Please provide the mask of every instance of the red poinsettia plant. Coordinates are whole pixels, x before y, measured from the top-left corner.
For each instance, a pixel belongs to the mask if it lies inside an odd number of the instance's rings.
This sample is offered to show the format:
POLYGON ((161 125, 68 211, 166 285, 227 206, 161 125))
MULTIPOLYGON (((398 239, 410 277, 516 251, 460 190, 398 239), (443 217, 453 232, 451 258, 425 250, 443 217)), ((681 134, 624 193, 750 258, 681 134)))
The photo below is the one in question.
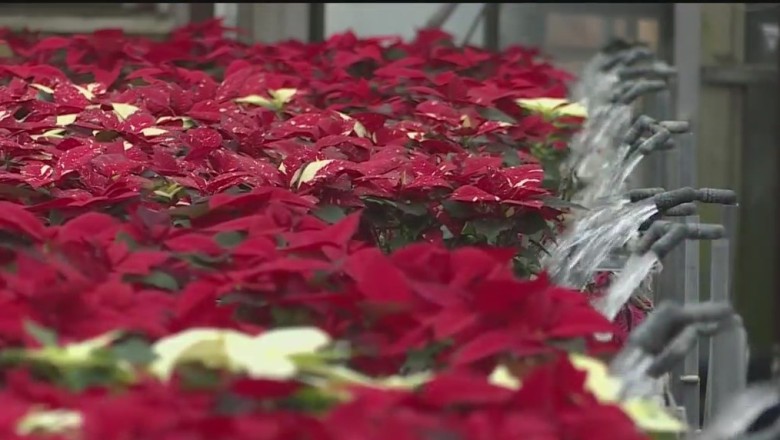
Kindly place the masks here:
POLYGON ((227 38, 217 21, 182 28, 161 42, 108 30, 65 38, 3 32, 1 36, 13 55, 0 61, 0 335, 2 438, 115 439, 220 439, 509 438, 646 439, 645 426, 598 391, 567 354, 573 343, 616 328, 591 308, 585 295, 553 286, 543 273, 524 280, 517 274, 533 271, 535 258, 561 212, 536 151, 562 149, 577 121, 551 117, 518 105, 518 100, 565 96, 568 75, 540 60, 534 51, 515 47, 499 53, 455 46, 445 33, 423 30, 412 43, 393 39, 359 39, 348 32, 317 44, 246 45, 227 38), (494 379, 502 369, 510 371, 504 381, 494 379))

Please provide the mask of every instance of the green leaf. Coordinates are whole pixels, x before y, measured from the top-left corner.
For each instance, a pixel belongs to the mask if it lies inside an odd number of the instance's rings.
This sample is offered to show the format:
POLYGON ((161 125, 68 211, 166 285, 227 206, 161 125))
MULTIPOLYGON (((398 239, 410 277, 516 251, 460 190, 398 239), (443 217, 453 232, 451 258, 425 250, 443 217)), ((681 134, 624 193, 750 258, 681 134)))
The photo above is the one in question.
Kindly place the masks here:
POLYGON ((173 276, 163 271, 156 270, 145 276, 141 280, 142 283, 156 287, 164 290, 175 291, 180 289, 178 282, 173 276))
POLYGON ((511 124, 515 124, 516 120, 502 111, 495 108, 483 107, 485 108, 478 108, 478 113, 484 118, 489 120, 503 122, 511 124))
POLYGON ((94 135, 94 139, 99 142, 111 142, 119 137, 120 133, 112 130, 103 130, 98 132, 94 135))
POLYGON ((115 344, 110 350, 117 359, 123 360, 135 365, 146 365, 152 362, 156 357, 150 345, 140 338, 131 338, 119 343, 115 344))
POLYGON ((37 99, 42 101, 49 102, 54 102, 54 98, 53 95, 41 90, 39 90, 36 96, 37 99))
POLYGON ((57 210, 51 210, 49 213, 49 225, 51 226, 55 226, 63 224, 64 220, 64 216, 62 212, 57 210))
POLYGON ((454 218, 465 218, 469 217, 474 214, 473 207, 469 204, 465 203, 456 201, 446 200, 441 203, 443 207, 447 212, 448 214, 454 218))
POLYGON ((430 370, 434 365, 436 356, 444 350, 452 345, 454 341, 448 340, 442 340, 444 341, 433 342, 426 347, 421 349, 413 349, 408 352, 405 362, 401 369, 401 374, 411 374, 430 370))
POLYGON ((137 250, 140 246, 133 237, 124 231, 119 231, 116 236, 115 239, 116 242, 122 242, 126 244, 129 250, 137 250))
POLYGON ((94 386, 110 384, 115 381, 114 371, 110 369, 100 368, 73 368, 58 370, 61 375, 57 381, 63 386, 73 392, 80 392, 94 386))
POLYGON ((547 206, 556 209, 572 209, 587 210, 589 209, 579 204, 556 197, 548 196, 544 196, 539 199, 547 206))
POLYGON ((28 320, 24 320, 24 327, 25 331, 44 347, 48 347, 57 346, 58 337, 55 331, 38 325, 32 321, 28 320))
POLYGON ((330 204, 325 204, 319 206, 311 212, 313 215, 330 224, 334 224, 346 217, 344 209, 338 206, 330 204))
POLYGON ((535 234, 549 229, 550 225, 548 223, 540 214, 534 212, 532 213, 527 213, 518 219, 514 220, 518 222, 518 230, 525 235, 535 234))
POLYGON ((492 218, 485 218, 481 219, 477 219, 472 221, 473 226, 476 233, 485 237, 485 238, 489 244, 496 244, 498 238, 501 233, 510 230, 514 224, 514 221, 504 219, 492 218))
POLYGON ((506 148, 503 153, 502 156, 503 165, 507 167, 512 167, 517 166, 523 164, 519 156, 515 150, 511 148, 506 148))
POLYGON ((185 389, 196 390, 206 390, 213 389, 220 384, 220 373, 217 371, 211 370, 198 364, 193 363, 178 366, 177 371, 182 381, 182 385, 185 389))
POLYGON ((233 248, 237 246, 243 242, 246 237, 246 233, 242 231, 225 231, 218 233, 214 236, 214 240, 222 247, 228 249, 233 248))
POLYGON ((230 260, 230 256, 228 255, 211 256, 203 253, 187 253, 178 255, 179 258, 194 267, 202 269, 215 269, 217 266, 230 260))
POLYGON ((428 214, 428 210, 424 203, 414 203, 407 201, 395 203, 395 207, 406 214, 417 216, 423 216, 428 214))
POLYGON ((303 388, 295 392, 286 403, 297 411, 316 412, 320 412, 328 410, 334 405, 339 403, 338 399, 325 393, 321 390, 315 388, 307 387, 308 388, 303 388))

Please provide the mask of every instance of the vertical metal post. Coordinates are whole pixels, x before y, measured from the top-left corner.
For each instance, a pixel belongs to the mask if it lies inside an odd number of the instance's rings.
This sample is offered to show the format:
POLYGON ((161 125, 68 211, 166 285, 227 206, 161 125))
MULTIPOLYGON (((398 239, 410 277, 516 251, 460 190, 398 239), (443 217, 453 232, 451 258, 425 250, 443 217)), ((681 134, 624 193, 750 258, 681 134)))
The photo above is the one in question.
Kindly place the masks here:
MULTIPOLYGON (((774 375, 780 375, 780 346, 780 324, 775 318, 774 323, 773 365, 772 366, 774 375)), ((776 289, 773 300, 774 302, 775 317, 780 316, 780 268, 775 271, 775 275, 778 279, 775 283, 776 289)), ((778 67, 776 81, 776 87, 780 92, 780 50, 777 50, 777 65, 778 67)), ((780 139, 780 112, 778 112, 778 121, 774 129, 779 132, 775 135, 780 139)), ((776 22, 780 27, 780 8, 776 8, 775 17, 776 22)), ((780 245, 780 234, 776 234, 777 240, 777 245, 780 245)), ((780 173, 776 173, 778 183, 780 183, 780 173)), ((777 203, 777 209, 780 210, 780 203, 777 203)), ((776 166, 780 169, 780 163, 776 166)), ((778 96, 778 101, 780 101, 780 96, 778 96)))
POLYGON ((309 42, 314 43, 325 41, 325 25, 326 3, 309 3, 309 42))
POLYGON ((498 51, 500 48, 500 31, 499 27, 500 17, 500 11, 501 3, 488 3, 485 5, 484 20, 484 47, 489 50, 494 51, 498 51))
MULTIPOLYGON (((686 408, 689 426, 697 430, 700 426, 700 397, 699 354, 699 345, 697 341, 685 357, 683 365, 673 371, 673 384, 676 383, 682 405, 686 408)), ((684 288, 682 294, 684 304, 694 304, 700 302, 699 242, 695 240, 687 240, 683 247, 683 262, 684 288)), ((690 224, 699 222, 699 216, 688 216, 685 222, 690 224)))
MULTIPOLYGON (((705 424, 713 415, 718 413, 729 397, 745 388, 747 376, 747 344, 745 331, 740 319, 734 327, 710 339, 710 361, 708 367, 705 408, 705 424)), ((711 281, 710 297, 713 302, 730 302, 732 298, 731 283, 731 276, 732 270, 730 254, 730 243, 728 238, 712 241, 710 277, 711 281)))
POLYGON ((679 148, 681 152, 681 186, 695 186, 697 182, 697 157, 695 131, 698 127, 697 120, 699 111, 701 55, 701 5, 696 3, 674 3, 674 65, 678 71, 676 79, 676 114, 678 118, 690 121, 693 129, 691 133, 680 136, 679 148))
MULTIPOLYGON (((699 108, 701 41, 701 5, 693 3, 675 3, 673 9, 674 48, 673 59, 677 71, 675 96, 676 100, 675 112, 677 118, 690 121, 693 129, 691 133, 678 136, 679 161, 676 179, 675 186, 697 186, 697 154, 695 133, 699 108)), ((686 408, 689 425, 696 430, 700 425, 700 410, 699 348, 697 343, 686 357, 683 365, 673 371, 672 390, 686 408)), ((675 277, 674 288, 682 287, 682 292, 671 292, 674 296, 683 295, 685 303, 699 302, 699 243, 690 240, 683 248, 681 258, 684 271, 675 277)), ((687 217, 686 222, 698 222, 698 216, 687 217)))
POLYGON ((214 3, 190 3, 190 22, 194 22, 193 23, 206 21, 214 18, 215 14, 215 7, 214 3))

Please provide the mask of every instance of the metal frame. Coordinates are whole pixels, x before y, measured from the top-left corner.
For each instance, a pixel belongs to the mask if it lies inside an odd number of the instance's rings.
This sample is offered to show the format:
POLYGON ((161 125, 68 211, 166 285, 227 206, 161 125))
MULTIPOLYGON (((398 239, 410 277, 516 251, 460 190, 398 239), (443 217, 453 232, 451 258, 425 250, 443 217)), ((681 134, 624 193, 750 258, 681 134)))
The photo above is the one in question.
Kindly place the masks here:
MULTIPOLYGON (((780 367, 780 325, 775 318, 773 331, 774 343, 773 352, 775 359, 773 359, 773 369, 776 370, 780 367)), ((773 297, 775 317, 780 316, 780 287, 775 292, 773 297)), ((775 74, 775 81, 778 86, 778 90, 780 90, 780 50, 778 50, 777 68, 775 74)), ((777 138, 780 139, 780 112, 778 112, 778 120, 775 126, 777 131, 777 138)), ((780 286, 780 267, 775 272, 776 281, 775 282, 776 286, 780 286)), ((780 25, 780 8, 776 8, 775 13, 776 22, 780 25)), ((777 234, 777 241, 776 245, 780 247, 780 234, 777 234)), ((780 169, 780 155, 778 159, 777 169, 780 169)), ((780 184, 780 173, 776 173, 778 180, 778 184, 780 184)), ((778 203, 777 210, 780 211, 780 203, 778 203)), ((780 102, 780 96, 777 96, 778 102, 780 102)), ((779 371, 773 371, 776 376, 779 371)))
POLYGON ((325 23, 326 3, 309 3, 309 30, 308 41, 311 43, 321 42, 325 40, 325 23))
POLYGON ((486 3, 483 16, 484 24, 484 47, 489 50, 498 51, 500 48, 500 15, 501 3, 486 3))
POLYGON ((703 83, 708 85, 738 87, 742 87, 754 84, 763 84, 776 81, 778 76, 778 67, 769 65, 738 65, 734 66, 706 66, 701 69, 701 78, 703 83))

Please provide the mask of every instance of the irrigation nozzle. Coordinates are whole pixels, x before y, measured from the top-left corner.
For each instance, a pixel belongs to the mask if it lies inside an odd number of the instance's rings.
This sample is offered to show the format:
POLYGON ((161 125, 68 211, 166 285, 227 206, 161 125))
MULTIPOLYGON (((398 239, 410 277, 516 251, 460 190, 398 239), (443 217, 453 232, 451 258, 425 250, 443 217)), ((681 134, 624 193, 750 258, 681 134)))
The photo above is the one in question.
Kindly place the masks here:
POLYGON ((780 437, 780 422, 775 416, 775 420, 763 420, 762 426, 756 426, 761 418, 776 409, 780 403, 780 385, 773 381, 768 381, 751 386, 733 396, 729 400, 715 415, 702 432, 694 436, 694 440, 775 440, 780 437))
POLYGON ((691 202, 687 202, 673 207, 666 210, 660 213, 661 216, 668 217, 683 217, 687 216, 696 215, 698 211, 697 205, 691 202))
POLYGON ((656 221, 646 230, 644 234, 635 244, 634 251, 639 254, 643 254, 649 251, 654 253, 660 260, 666 255, 677 245, 686 239, 693 240, 713 240, 723 238, 726 232, 724 226, 717 224, 707 224, 695 223, 685 224, 666 221, 656 221))
POLYGON ((697 201, 704 203, 728 205, 736 205, 738 201, 736 192, 732 190, 712 188, 702 188, 698 190, 697 201))
POLYGON ((682 120, 667 120, 658 122, 658 126, 659 125, 674 134, 681 134, 686 133, 690 131, 690 122, 682 120))
POLYGON ((600 70, 603 72, 609 71, 619 66, 631 66, 639 62, 655 58, 653 53, 647 46, 632 46, 624 49, 613 51, 609 54, 605 53, 607 51, 602 51, 602 53, 606 58, 602 63, 600 70))
MULTIPOLYGON (((616 355, 610 365, 610 370, 613 375, 627 377, 640 382, 647 376, 657 378, 683 359, 693 346, 699 336, 713 334, 735 325, 737 316, 728 303, 710 302, 682 305, 669 302, 662 302, 647 319, 630 334, 623 349, 616 355)), ((631 381, 626 379, 625 386, 631 386, 631 381)))
MULTIPOLYGON (((679 224, 675 224, 652 242, 649 247, 649 251, 656 255, 658 260, 662 259, 675 247, 687 238, 688 231, 684 225, 679 224)), ((640 244, 645 247, 644 240, 640 240, 640 244)))
POLYGON ((646 231, 653 224, 663 217, 682 217, 696 215, 698 212, 698 206, 694 203, 688 202, 673 207, 661 212, 655 214, 639 226, 639 231, 646 231))
POLYGON ((646 79, 669 79, 677 74, 677 70, 671 66, 661 61, 657 61, 648 66, 635 66, 622 68, 618 72, 618 77, 621 81, 632 80, 643 78, 646 79))
POLYGON ((688 187, 683 187, 658 194, 653 197, 655 204, 659 211, 665 211, 680 204, 692 202, 697 199, 697 192, 694 188, 688 187))
POLYGON ((631 126, 625 136, 624 141, 629 146, 629 150, 625 153, 628 158, 632 153, 638 149, 642 155, 647 155, 655 151, 669 150, 675 146, 671 135, 686 133, 690 130, 690 122, 679 120, 657 121, 650 117, 644 115, 637 118, 631 126), (648 133, 651 135, 646 138, 642 137, 648 133))
POLYGON ((683 187, 654 195, 653 197, 655 204, 659 211, 663 212, 668 210, 683 203, 698 202, 710 204, 737 205, 737 196, 734 191, 725 189, 709 188, 696 189, 689 187, 683 187))
POLYGON ((612 102, 620 104, 629 105, 639 97, 667 89, 668 85, 664 81, 656 80, 639 80, 629 84, 629 86, 625 89, 618 90, 612 98, 612 102))
POLYGON ((641 188, 628 191, 626 194, 627 197, 630 202, 635 202, 650 198, 658 194, 662 193, 666 191, 665 189, 660 187, 654 188, 641 188))
POLYGON ((646 155, 650 154, 654 151, 661 149, 665 149, 667 144, 671 139, 672 132, 661 126, 658 126, 653 134, 638 145, 637 149, 641 154, 646 155))

